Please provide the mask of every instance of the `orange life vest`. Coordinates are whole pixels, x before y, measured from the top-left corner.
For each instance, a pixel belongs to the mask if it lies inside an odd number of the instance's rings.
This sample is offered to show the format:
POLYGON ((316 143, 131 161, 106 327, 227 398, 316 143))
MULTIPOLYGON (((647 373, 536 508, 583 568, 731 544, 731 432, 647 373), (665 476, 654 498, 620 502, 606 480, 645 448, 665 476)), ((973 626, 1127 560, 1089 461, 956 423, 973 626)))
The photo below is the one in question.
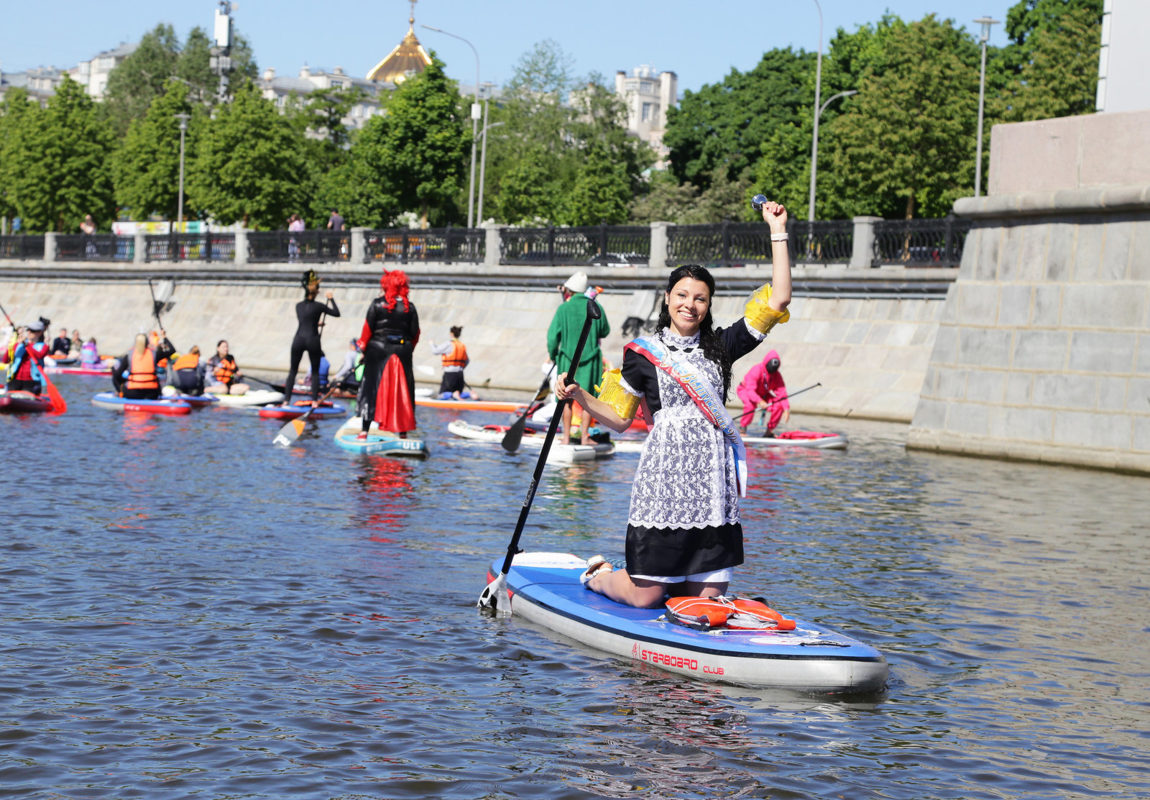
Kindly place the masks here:
POLYGON ((180 355, 173 365, 173 369, 177 371, 185 369, 197 369, 199 362, 199 354, 188 354, 180 355))
POLYGON ((156 373, 154 353, 151 349, 147 349, 140 355, 133 349, 129 355, 129 374, 124 387, 128 389, 158 389, 160 385, 156 373))
POLYGON ((223 384, 230 385, 232 382, 237 370, 234 360, 229 357, 220 361, 214 370, 213 374, 216 381, 223 384))
POLYGON ((707 629, 724 626, 734 629, 754 629, 768 627, 781 631, 795 630, 795 621, 786 618, 760 601, 746 598, 680 596, 668 599, 665 604, 672 621, 692 627, 707 629))
POLYGON ((466 348, 462 342, 456 340, 451 343, 452 347, 450 351, 442 356, 442 367, 456 366, 462 368, 466 366, 469 360, 467 354, 466 348))

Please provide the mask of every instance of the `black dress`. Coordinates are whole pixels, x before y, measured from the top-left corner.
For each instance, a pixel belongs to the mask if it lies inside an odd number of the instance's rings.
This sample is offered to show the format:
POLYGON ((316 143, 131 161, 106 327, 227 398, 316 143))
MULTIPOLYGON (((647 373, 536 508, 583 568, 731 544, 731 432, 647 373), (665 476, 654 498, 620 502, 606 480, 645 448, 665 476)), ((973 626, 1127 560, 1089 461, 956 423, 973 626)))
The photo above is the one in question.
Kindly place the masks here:
MULTIPOLYGON (((365 369, 358 396, 358 403, 365 428, 376 416, 380 380, 386 363, 393 354, 397 356, 403 368, 408 391, 408 397, 413 403, 415 391, 412 355, 420 334, 418 314, 415 305, 409 301, 405 306, 402 299, 396 299, 393 308, 387 309, 384 295, 373 300, 367 311, 365 321, 365 330, 370 332, 370 338, 364 350, 365 369)), ((407 430, 414 429, 414 408, 389 410, 396 412, 401 419, 410 418, 410 426, 407 430)))

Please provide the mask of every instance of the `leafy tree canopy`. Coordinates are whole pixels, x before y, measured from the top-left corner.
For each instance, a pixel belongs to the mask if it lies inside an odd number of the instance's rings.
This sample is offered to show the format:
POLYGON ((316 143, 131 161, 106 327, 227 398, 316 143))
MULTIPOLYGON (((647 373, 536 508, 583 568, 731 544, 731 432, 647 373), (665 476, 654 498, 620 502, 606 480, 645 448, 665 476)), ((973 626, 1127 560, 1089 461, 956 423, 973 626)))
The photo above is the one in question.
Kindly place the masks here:
MULTIPOLYGON (((206 112, 201 105, 191 103, 186 85, 174 79, 168 82, 165 92, 153 102, 143 118, 132 121, 124 141, 113 160, 117 200, 136 219, 145 219, 152 214, 161 214, 169 220, 176 219, 179 204, 180 128, 179 114, 189 115, 184 139, 185 185, 200 131, 208 121, 206 112)), ((185 215, 195 215, 185 201, 185 215)))
POLYGON ((302 141, 290 122, 279 113, 272 102, 261 97, 255 86, 248 82, 236 89, 232 102, 218 106, 216 116, 201 132, 188 188, 191 204, 226 225, 239 221, 258 228, 283 229, 288 216, 303 209, 311 192, 312 178, 302 141))
POLYGON ((29 232, 45 231, 76 232, 85 215, 91 213, 100 228, 107 229, 115 215, 110 159, 114 141, 110 128, 83 87, 66 76, 43 110, 33 104, 18 113, 17 142, 5 147, 5 154, 17 168, 8 172, 16 208, 29 232))

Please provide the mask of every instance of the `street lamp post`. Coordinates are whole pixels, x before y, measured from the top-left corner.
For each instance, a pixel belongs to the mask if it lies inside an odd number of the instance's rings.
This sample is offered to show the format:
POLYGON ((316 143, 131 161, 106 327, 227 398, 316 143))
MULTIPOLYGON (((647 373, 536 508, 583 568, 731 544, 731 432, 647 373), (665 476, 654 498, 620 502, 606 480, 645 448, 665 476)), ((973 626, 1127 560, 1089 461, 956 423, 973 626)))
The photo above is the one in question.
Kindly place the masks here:
POLYGON ((468 223, 468 228, 473 227, 474 215, 476 144, 478 136, 478 122, 480 117, 479 94, 480 72, 480 62, 477 50, 472 43, 465 38, 433 26, 421 25, 426 29, 441 33, 464 42, 471 48, 475 56, 476 64, 476 78, 474 100, 471 109, 471 117, 473 125, 469 190, 468 223))
POLYGON ((812 167, 810 183, 810 191, 808 223, 813 223, 814 219, 815 196, 816 192, 816 171, 817 139, 818 121, 823 111, 833 102, 838 99, 853 95, 858 94, 858 90, 847 90, 833 95, 818 108, 815 119, 815 139, 813 147, 812 160, 812 167))
POLYGON ((480 172, 478 192, 478 209, 477 220, 478 224, 482 225, 483 219, 483 208, 485 173, 485 164, 487 132, 490 129, 504 124, 504 122, 498 122, 488 125, 487 118, 488 102, 484 103, 484 127, 482 131, 482 145, 480 163, 480 172))
POLYGON ((987 44, 990 34, 990 26, 999 22, 987 16, 973 20, 981 25, 980 43, 981 47, 980 85, 979 90, 978 121, 976 155, 975 182, 974 190, 976 198, 981 195, 981 183, 983 136, 983 127, 985 84, 985 76, 987 52, 987 44))
POLYGON ((187 129, 187 125, 190 115, 186 113, 180 113, 173 116, 179 121, 180 139, 179 172, 177 219, 177 229, 182 222, 183 214, 185 145, 185 134, 187 129))
POLYGON ((816 66, 816 88, 814 106, 814 114, 811 167, 808 208, 808 223, 813 223, 815 215, 815 189, 817 165, 817 159, 820 107, 822 42, 823 36, 823 17, 819 0, 813 0, 819 15, 819 27, 818 50, 816 66))

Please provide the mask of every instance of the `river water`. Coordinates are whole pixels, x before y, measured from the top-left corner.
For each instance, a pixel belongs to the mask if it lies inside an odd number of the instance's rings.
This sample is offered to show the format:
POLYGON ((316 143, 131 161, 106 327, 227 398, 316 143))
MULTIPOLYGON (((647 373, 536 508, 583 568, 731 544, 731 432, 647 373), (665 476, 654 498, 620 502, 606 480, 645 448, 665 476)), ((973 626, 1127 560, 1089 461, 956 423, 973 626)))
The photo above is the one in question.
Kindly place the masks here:
MULTIPOLYGON (((0 418, 7 474, 2 495, 9 531, 0 544, 0 790, 7 797, 68 798, 759 798, 1129 798, 1150 796, 1150 591, 1146 479, 1107 473, 907 452, 902 425, 808 418, 805 422, 850 435, 846 452, 752 451, 752 487, 744 506, 748 559, 732 588, 766 596, 778 609, 838 628, 880 647, 892 668, 887 693, 860 701, 800 696, 696 682, 578 648, 516 619, 492 619, 475 611, 487 563, 506 552, 537 453, 508 456, 493 447, 450 441, 448 412, 418 410, 432 458, 411 463, 344 453, 331 440, 336 422, 315 424, 288 450, 271 445, 279 424, 238 410, 206 409, 181 419, 126 416, 89 405, 103 380, 62 375, 56 382, 71 406, 63 417, 0 418)), ((526 548, 619 558, 634 455, 607 461, 546 471, 521 543, 526 548)), ((470 421, 499 421, 500 415, 469 413, 470 421)))

